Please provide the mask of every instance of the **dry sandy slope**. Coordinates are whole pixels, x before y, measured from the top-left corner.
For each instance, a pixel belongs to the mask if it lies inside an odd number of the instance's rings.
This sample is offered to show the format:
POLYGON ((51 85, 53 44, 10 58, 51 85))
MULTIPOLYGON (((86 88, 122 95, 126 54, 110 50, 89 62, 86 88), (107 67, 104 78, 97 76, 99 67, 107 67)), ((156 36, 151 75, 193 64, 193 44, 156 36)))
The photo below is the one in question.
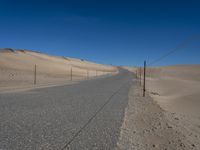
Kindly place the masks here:
MULTIPOLYGON (((148 149, 167 150, 188 150, 192 149, 199 150, 200 148, 200 78, 200 65, 180 65, 178 66, 159 67, 151 68, 147 68, 147 79, 146 83, 147 87, 147 95, 144 99, 142 96, 142 88, 135 83, 133 83, 137 85, 132 87, 129 93, 129 100, 128 107, 126 108, 124 120, 121 130, 121 134, 119 140, 118 145, 116 149, 125 150, 131 149, 144 150, 148 149)), ((125 68, 135 73, 136 72, 135 68, 125 68)))
MULTIPOLYGON (((178 65, 176 66, 157 67, 151 68, 147 68, 146 73, 147 78, 146 79, 146 86, 147 90, 151 95, 156 102, 164 109, 167 111, 183 114, 200 116, 200 109, 199 111, 200 105, 200 65, 178 65)), ((127 67, 123 68, 127 69, 132 72, 136 73, 136 70, 139 75, 139 69, 127 67)), ((143 69, 142 71, 142 85, 143 83, 143 69)))
MULTIPOLYGON (((142 96, 142 89, 135 80, 133 85, 129 92, 129 98, 128 105, 125 111, 125 115, 123 124, 122 124, 120 136, 116 149, 117 150, 200 150, 200 133, 189 130, 188 125, 182 124, 184 116, 179 114, 172 113, 164 110, 148 95, 145 97, 142 96)), ((198 131, 200 130, 200 126, 198 126, 198 131)))
POLYGON ((126 66, 122 67, 122 68, 127 70, 133 73, 136 73, 137 69, 137 67, 127 67, 126 66))
POLYGON ((159 104, 163 108, 168 111, 186 114, 190 114, 195 115, 195 114, 200 115, 200 109, 199 111, 200 105, 200 65, 182 65, 180 66, 173 66, 163 67, 153 68, 147 69, 147 88, 151 95, 159 104))
POLYGON ((37 64, 37 84, 61 83, 70 80, 71 68, 73 73, 73 80, 87 79, 87 76, 92 77, 98 76, 106 74, 111 74, 116 73, 117 69, 116 67, 109 66, 97 64, 91 62, 85 61, 79 59, 64 57, 59 57, 51 56, 44 54, 36 52, 24 50, 2 49, 0 49, 0 88, 16 86, 32 85, 34 77, 34 68, 37 64))
POLYGON ((182 65, 178 66, 174 66, 162 67, 147 69, 147 88, 153 98, 163 109, 172 114, 176 116, 177 120, 175 124, 179 129, 180 132, 191 141, 196 142, 197 149, 200 149, 200 65, 182 65))

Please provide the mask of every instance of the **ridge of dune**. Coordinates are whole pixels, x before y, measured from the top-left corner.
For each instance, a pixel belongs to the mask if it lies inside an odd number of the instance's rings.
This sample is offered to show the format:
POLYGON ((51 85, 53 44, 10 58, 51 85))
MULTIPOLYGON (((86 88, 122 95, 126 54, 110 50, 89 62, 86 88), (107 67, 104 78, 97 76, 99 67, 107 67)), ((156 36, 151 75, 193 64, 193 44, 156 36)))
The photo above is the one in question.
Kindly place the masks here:
POLYGON ((15 52, 13 49, 9 48, 0 48, 0 53, 8 53, 15 52))
POLYGON ((81 67, 91 69, 89 68, 93 69, 105 71, 111 71, 116 70, 116 68, 111 66, 98 64, 91 62, 86 61, 75 58, 66 57, 52 56, 37 52, 33 51, 26 50, 22 50, 5 49, 1 49, 0 54, 1 55, 0 62, 1 67, 19 68, 19 69, 29 65, 32 64, 38 64, 43 63, 43 65, 49 65, 49 63, 59 63, 55 65, 60 65, 63 67, 62 65, 66 64, 78 67, 81 67), (10 53, 11 51, 12 50, 12 53, 10 53))
POLYGON ((72 71, 74 80, 77 79, 77 80, 84 79, 88 77, 93 77, 108 74, 113 74, 117 72, 117 68, 112 66, 98 64, 91 62, 75 58, 56 56, 52 56, 35 51, 15 49, 5 48, 0 50, 0 73, 1 77, 0 82, 0 87, 20 85, 23 84, 32 84, 33 80, 35 65, 37 66, 37 78, 39 83, 45 83, 61 81, 70 80, 71 72, 72 71))

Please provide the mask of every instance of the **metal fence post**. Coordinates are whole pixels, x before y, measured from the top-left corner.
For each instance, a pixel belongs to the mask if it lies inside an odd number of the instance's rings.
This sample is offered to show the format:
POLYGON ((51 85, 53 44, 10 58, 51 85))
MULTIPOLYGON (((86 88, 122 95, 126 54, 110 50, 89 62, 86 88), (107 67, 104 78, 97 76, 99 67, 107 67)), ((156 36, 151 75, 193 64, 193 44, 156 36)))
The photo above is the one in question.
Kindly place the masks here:
POLYGON ((141 79, 142 81, 141 77, 142 71, 140 66, 140 87, 142 84, 142 82, 141 79))
POLYGON ((71 66, 70 77, 71 82, 73 79, 72 68, 71 66))
POLYGON ((36 83, 36 70, 37 72, 36 68, 37 70, 36 65, 35 63, 34 74, 34 86, 36 83))
POLYGON ((89 79, 89 70, 87 68, 87 79, 89 79))
POLYGON ((146 61, 144 61, 144 79, 143 83, 144 81, 143 86, 143 97, 145 97, 146 87, 146 61))
POLYGON ((136 72, 136 80, 138 76, 137 75, 137 69, 136 72))

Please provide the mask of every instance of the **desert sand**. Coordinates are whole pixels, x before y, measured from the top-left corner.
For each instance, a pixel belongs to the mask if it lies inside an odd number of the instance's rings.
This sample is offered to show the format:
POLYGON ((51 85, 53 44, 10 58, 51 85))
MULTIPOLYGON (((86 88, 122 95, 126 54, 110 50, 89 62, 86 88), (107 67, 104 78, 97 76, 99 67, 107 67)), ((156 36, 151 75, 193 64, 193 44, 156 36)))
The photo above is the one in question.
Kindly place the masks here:
POLYGON ((182 115, 176 113, 172 113, 163 109, 163 108, 158 105, 156 101, 152 99, 151 95, 147 93, 146 97, 142 97, 142 87, 140 87, 138 82, 134 81, 133 80, 134 84, 129 92, 129 98, 128 105, 125 111, 124 121, 122 125, 121 130, 120 137, 117 145, 116 150, 172 150, 200 150, 200 135, 199 131, 200 129, 194 121, 189 119, 182 115), (195 125, 196 125, 196 131, 191 130, 191 125, 195 125), (189 122, 184 122, 187 120, 189 122))
MULTIPOLYGON (((135 149, 140 150, 153 149, 174 150, 199 150, 200 148, 200 69, 200 65, 176 65, 178 66, 156 67, 147 68, 147 78, 146 82, 147 88, 147 93, 146 97, 142 97, 142 88, 139 84, 138 79, 133 81, 133 85, 129 92, 129 96, 128 105, 125 111, 124 120, 121 129, 120 137, 116 149, 122 150, 135 149)), ((23 87, 27 88, 31 87, 50 86, 64 84, 71 84, 71 69, 72 67, 73 81, 78 81, 106 75, 112 75, 117 73, 118 71, 117 67, 102 65, 74 58, 49 56, 41 53, 25 50, 1 49, 0 52, 0 92, 3 91, 23 87), (34 72, 35 64, 37 67, 37 82, 36 86, 33 84, 34 80, 34 72)), ((139 72, 136 67, 122 67, 134 73, 139 72)))
MULTIPOLYGON (((176 66, 154 67, 147 67, 146 72, 146 89, 147 91, 151 96, 164 110, 177 113, 186 114, 196 115, 199 116, 200 110, 199 112, 200 100, 200 65, 176 65, 176 66)), ((139 74, 140 70, 135 67, 124 67, 124 69, 126 69, 134 73, 138 72, 137 73, 138 77, 138 81, 140 76, 139 74)), ((141 73, 142 81, 142 86, 143 84, 143 68, 141 73)))
POLYGON ((18 88, 22 87, 33 86, 34 80, 34 76, 35 66, 36 64, 36 80, 37 86, 42 85, 48 85, 63 84, 68 83, 71 79, 71 69, 72 71, 72 80, 77 81, 87 79, 94 77, 117 73, 117 69, 118 68, 106 65, 102 65, 90 62, 84 60, 66 57, 61 57, 51 56, 37 52, 33 51, 25 50, 18 50, 7 48, 3 48, 5 49, 0 49, 0 90, 8 89, 13 88, 18 88))
MULTIPOLYGON (((157 67, 151 68, 147 68, 147 81, 146 79, 147 90, 146 97, 142 97, 142 86, 139 86, 139 80, 133 81, 135 85, 130 89, 129 94, 129 100, 128 105, 125 111, 124 121, 121 130, 120 138, 116 149, 125 150, 129 149, 146 150, 146 149, 153 150, 155 149, 160 150, 199 150, 200 148, 200 78, 200 65, 177 65, 179 66, 157 67)), ((136 68, 128 68, 129 71, 136 72, 136 68)))
POLYGON ((184 114, 188 114, 189 113, 193 115, 199 115, 200 113, 199 109, 200 107, 200 65, 180 65, 178 66, 170 66, 166 67, 148 68, 147 71, 147 89, 150 93, 152 97, 156 100, 161 107, 168 111, 173 112, 184 114))

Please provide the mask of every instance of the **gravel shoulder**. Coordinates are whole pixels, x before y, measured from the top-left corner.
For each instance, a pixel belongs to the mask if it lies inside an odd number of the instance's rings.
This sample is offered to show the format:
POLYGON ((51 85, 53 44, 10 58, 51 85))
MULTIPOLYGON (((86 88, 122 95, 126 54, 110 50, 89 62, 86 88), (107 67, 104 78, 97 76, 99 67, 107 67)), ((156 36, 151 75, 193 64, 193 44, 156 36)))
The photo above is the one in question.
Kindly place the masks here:
POLYGON ((138 81, 133 81, 135 86, 132 86, 129 92, 129 97, 128 106, 125 111, 124 121, 122 125, 121 130, 120 137, 117 145, 116 150, 130 150, 134 149, 139 150, 183 150, 196 150, 200 149, 200 129, 199 122, 200 118, 193 119, 188 116, 175 113, 171 113, 164 110, 148 95, 144 98, 142 96, 141 88, 137 82, 138 81))

